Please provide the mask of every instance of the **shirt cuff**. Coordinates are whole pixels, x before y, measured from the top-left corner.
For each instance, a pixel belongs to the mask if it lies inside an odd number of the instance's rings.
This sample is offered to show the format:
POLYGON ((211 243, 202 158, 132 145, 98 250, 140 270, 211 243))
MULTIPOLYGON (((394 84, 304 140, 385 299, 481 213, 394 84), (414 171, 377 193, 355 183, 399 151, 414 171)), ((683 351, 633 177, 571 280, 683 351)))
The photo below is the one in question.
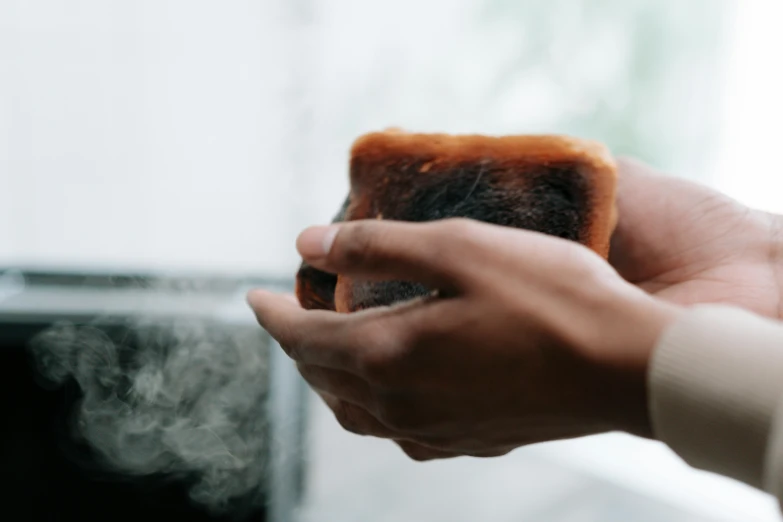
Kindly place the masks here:
MULTIPOLYGON (((781 476, 771 469, 764 470, 768 452, 778 451, 783 455, 783 443, 768 444, 773 427, 783 438, 783 422, 774 420, 783 396, 783 325, 735 308, 709 305, 693 308, 664 332, 653 353, 649 373, 650 414, 654 434, 693 467, 735 478, 757 488, 782 488, 772 477, 781 476)), ((773 458, 769 462, 782 462, 773 458)))

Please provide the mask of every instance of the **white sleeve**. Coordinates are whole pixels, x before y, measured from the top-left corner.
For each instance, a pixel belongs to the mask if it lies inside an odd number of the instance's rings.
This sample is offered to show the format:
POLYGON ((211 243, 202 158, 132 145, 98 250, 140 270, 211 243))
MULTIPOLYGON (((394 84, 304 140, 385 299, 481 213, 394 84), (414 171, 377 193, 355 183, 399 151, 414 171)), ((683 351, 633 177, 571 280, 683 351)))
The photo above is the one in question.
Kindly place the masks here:
POLYGON ((664 332, 655 349, 649 369, 649 395, 651 420, 655 436, 670 447, 691 466, 740 480, 775 495, 783 506, 783 324, 768 320, 738 309, 720 306, 700 306, 692 309, 664 332))

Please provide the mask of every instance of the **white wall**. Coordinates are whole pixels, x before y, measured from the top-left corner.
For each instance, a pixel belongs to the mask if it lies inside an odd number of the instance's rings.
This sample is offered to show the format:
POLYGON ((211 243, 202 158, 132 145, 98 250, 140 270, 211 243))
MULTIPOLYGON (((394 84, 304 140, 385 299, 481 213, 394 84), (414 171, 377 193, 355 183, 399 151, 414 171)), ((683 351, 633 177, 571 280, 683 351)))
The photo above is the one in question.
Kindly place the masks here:
POLYGON ((703 35, 715 31, 702 1, 683 6, 679 0, 504 2, 497 0, 400 0, 393 2, 353 0, 1 0, 0 5, 0 263, 271 272, 290 276, 298 262, 292 245, 297 232, 306 225, 331 219, 347 190, 346 159, 351 140, 366 131, 398 124, 412 129, 494 133, 576 131, 601 139, 605 132, 617 134, 624 118, 637 121, 634 140, 654 140, 674 158, 684 155, 673 150, 676 145, 695 158, 701 141, 690 142, 694 122, 704 122, 709 103, 691 103, 673 96, 692 83, 682 71, 703 71, 703 35), (649 86, 632 100, 630 49, 652 44, 635 28, 649 20, 661 43, 659 52, 645 55, 649 86), (673 112, 678 116, 676 125, 666 125, 673 112), (690 22, 698 14, 701 30, 690 22))
POLYGON ((717 153, 717 186, 748 205, 783 214, 783 166, 779 154, 783 146, 783 44, 783 32, 780 28, 780 22, 783 18, 783 3, 779 0, 748 0, 738 4, 734 18, 731 52, 727 69, 721 143, 717 153))
POLYGON ((11 81, 10 68, 6 65, 9 58, 12 35, 4 7, 0 3, 0 260, 8 259, 13 253, 11 227, 11 215, 9 199, 10 153, 10 114, 12 101, 8 87, 11 81))
POLYGON ((132 2, 33 0, 6 0, 0 3, 1 64, 5 65, 0 90, 3 115, 0 131, 0 162, 4 172, 3 232, 0 254, 20 262, 289 272, 295 263, 291 209, 296 171, 289 155, 280 153, 289 145, 286 108, 278 101, 291 79, 286 35, 281 31, 276 3, 251 0, 136 0, 132 2))

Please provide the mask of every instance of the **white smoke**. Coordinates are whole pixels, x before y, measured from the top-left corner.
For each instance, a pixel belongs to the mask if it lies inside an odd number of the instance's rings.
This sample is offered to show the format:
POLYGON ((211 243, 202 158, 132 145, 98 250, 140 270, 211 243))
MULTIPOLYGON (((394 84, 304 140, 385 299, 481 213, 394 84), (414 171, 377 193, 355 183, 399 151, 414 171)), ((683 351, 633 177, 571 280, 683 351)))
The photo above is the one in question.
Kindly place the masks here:
POLYGON ((102 466, 120 475, 137 476, 164 475, 188 480, 192 500, 215 512, 228 512, 236 509, 235 500, 241 498, 243 505, 260 503, 265 488, 267 439, 264 407, 267 394, 268 372, 267 334, 259 328, 231 328, 215 320, 188 317, 167 319, 135 319, 118 325, 108 317, 89 325, 59 324, 41 333, 30 346, 40 374, 48 384, 58 386, 74 379, 83 394, 73 413, 76 436, 89 444, 98 455, 102 466))

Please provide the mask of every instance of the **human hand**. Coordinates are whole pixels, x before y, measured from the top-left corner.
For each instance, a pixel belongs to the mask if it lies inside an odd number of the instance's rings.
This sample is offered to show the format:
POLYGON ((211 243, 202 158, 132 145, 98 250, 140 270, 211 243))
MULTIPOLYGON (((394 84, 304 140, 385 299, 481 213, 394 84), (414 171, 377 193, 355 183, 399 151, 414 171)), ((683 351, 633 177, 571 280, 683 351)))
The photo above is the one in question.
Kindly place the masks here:
POLYGON ((344 428, 356 433, 394 439, 410 457, 421 460, 462 455, 498 456, 522 445, 615 430, 649 435, 646 397, 646 371, 650 353, 663 328, 677 316, 678 308, 658 300, 626 282, 599 256, 577 243, 535 233, 464 220, 449 220, 419 224, 379 221, 363 221, 310 229, 301 235, 297 246, 306 262, 319 269, 360 278, 416 281, 438 290, 438 295, 389 307, 368 309, 351 314, 303 310, 293 298, 257 291, 248 296, 260 323, 298 364, 301 374, 329 405, 344 428))
POLYGON ((618 206, 619 222, 612 240, 610 261, 624 278, 656 296, 678 304, 721 303, 737 306, 771 318, 781 318, 781 265, 779 228, 780 217, 750 209, 712 189, 683 180, 665 176, 634 160, 620 159, 619 164, 618 206))

